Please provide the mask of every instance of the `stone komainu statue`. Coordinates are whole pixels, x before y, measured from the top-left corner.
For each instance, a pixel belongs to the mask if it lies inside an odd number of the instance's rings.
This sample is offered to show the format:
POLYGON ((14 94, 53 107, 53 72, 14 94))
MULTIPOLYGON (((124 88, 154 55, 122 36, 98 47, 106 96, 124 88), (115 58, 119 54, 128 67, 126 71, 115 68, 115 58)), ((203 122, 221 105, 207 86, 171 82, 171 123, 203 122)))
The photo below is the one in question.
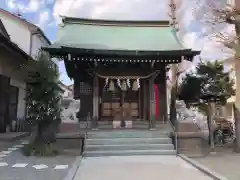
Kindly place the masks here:
POLYGON ((62 116, 62 122, 69 123, 76 123, 78 122, 78 118, 76 116, 77 112, 78 112, 80 107, 80 103, 79 100, 75 100, 71 98, 63 98, 61 105, 62 109, 63 107, 62 116))
POLYGON ((198 109, 194 108, 192 108, 188 109, 185 104, 184 101, 176 101, 176 109, 178 116, 178 121, 185 121, 191 123, 191 122, 197 124, 197 125, 202 132, 203 132, 205 136, 208 136, 209 132, 207 122, 207 117, 202 114, 198 109))

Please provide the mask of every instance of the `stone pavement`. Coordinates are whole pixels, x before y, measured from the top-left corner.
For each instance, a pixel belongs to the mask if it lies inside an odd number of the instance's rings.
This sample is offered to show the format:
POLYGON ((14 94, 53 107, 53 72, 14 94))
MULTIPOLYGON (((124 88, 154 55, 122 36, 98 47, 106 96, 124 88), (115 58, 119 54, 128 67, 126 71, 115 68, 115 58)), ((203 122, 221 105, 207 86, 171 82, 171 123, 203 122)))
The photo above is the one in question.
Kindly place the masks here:
POLYGON ((240 173, 239 169, 240 163, 240 154, 237 154, 233 152, 232 148, 229 148, 223 147, 221 148, 216 148, 216 154, 214 155, 210 155, 205 157, 191 158, 192 159, 197 162, 201 164, 211 170, 229 179, 230 180, 239 180, 240 178, 240 173))
POLYGON ((133 156, 111 157, 98 157, 86 158, 82 159, 81 164, 75 176, 74 180, 135 180, 158 180, 162 179, 175 180, 193 180, 213 180, 180 158, 175 156, 168 156, 133 156))
POLYGON ((67 176, 68 172, 76 158, 76 155, 65 154, 55 157, 40 158, 34 157, 26 157, 21 154, 20 149, 25 143, 29 143, 26 140, 22 141, 18 141, 14 144, 10 144, 12 145, 7 147, 2 147, 0 153, 0 168, 1 180, 49 180, 63 180, 65 176, 67 176))

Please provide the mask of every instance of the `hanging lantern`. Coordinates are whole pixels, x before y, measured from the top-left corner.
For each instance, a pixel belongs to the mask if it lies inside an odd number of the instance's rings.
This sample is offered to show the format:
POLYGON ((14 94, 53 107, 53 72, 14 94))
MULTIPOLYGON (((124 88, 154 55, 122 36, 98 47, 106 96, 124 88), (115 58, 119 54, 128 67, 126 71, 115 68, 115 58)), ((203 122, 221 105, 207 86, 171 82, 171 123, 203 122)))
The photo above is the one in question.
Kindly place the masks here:
POLYGON ((121 87, 122 92, 123 91, 127 91, 127 85, 125 80, 124 79, 121 87))
POLYGON ((111 80, 109 84, 109 89, 107 90, 111 91, 115 91, 115 88, 113 80, 111 80))
POLYGON ((134 80, 132 87, 133 92, 134 91, 138 91, 138 87, 137 80, 134 80))

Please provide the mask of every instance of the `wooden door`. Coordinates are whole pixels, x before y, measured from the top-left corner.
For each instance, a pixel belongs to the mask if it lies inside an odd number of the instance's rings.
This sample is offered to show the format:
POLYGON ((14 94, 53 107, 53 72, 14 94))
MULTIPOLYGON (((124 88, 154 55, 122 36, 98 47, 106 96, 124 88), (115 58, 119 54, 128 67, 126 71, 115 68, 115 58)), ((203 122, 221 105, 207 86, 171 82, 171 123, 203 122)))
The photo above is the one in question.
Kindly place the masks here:
POLYGON ((102 98, 102 111, 101 116, 102 114, 103 118, 113 118, 115 110, 120 108, 120 92, 116 90, 115 92, 110 92, 106 90, 108 89, 103 89, 102 98))
MULTIPOLYGON (((103 96, 102 109, 102 116, 106 118, 113 118, 114 114, 114 112, 118 112, 119 109, 121 105, 121 93, 120 91, 114 92, 107 92, 106 89, 103 93, 102 98, 103 96)), ((124 98, 123 107, 130 110, 130 116, 134 118, 132 119, 135 119, 139 117, 139 92, 137 91, 128 90, 127 92, 123 92, 125 93, 124 98)))
POLYGON ((131 112, 130 114, 133 119, 139 118, 139 91, 136 91, 128 90, 126 93, 124 101, 124 107, 129 109, 131 112))

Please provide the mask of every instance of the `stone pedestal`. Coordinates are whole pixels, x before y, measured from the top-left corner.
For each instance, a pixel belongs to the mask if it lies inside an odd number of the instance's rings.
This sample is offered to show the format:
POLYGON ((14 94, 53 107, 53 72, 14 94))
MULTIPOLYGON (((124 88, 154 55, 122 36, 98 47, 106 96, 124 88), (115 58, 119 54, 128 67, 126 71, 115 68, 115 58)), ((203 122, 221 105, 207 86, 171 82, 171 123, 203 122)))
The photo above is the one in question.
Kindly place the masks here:
POLYGON ((197 154, 202 155, 203 149, 206 148, 203 144, 204 140, 204 136, 203 132, 201 132, 197 125, 198 124, 196 124, 192 122, 178 122, 177 127, 177 143, 179 153, 191 153, 193 152, 197 154))

